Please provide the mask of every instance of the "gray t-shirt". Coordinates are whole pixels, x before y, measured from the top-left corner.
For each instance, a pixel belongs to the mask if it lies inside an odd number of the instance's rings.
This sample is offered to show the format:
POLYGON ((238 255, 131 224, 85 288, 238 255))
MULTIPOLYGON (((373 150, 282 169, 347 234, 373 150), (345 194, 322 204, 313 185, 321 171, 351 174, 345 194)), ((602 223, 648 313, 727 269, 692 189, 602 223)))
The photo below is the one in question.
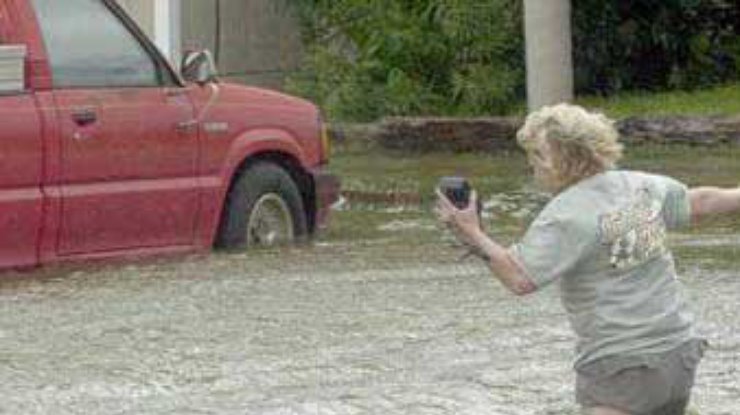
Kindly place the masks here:
POLYGON ((531 225, 521 242, 510 248, 538 289, 559 279, 562 301, 578 339, 575 368, 607 356, 626 357, 664 353, 693 338, 693 318, 688 310, 681 285, 677 279, 673 258, 666 246, 666 232, 690 224, 690 208, 687 186, 668 177, 636 172, 612 170, 588 178, 565 190, 549 203, 531 225))

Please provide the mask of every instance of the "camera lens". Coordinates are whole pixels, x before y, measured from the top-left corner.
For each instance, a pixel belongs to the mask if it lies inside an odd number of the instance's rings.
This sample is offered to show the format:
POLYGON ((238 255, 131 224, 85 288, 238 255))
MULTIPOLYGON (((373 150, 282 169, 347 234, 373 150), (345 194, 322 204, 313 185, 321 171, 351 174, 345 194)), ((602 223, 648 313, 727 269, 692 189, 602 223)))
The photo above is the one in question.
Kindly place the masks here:
POLYGON ((465 178, 459 177, 444 177, 440 180, 439 187, 443 193, 457 208, 461 209, 466 208, 469 202, 471 187, 465 178))

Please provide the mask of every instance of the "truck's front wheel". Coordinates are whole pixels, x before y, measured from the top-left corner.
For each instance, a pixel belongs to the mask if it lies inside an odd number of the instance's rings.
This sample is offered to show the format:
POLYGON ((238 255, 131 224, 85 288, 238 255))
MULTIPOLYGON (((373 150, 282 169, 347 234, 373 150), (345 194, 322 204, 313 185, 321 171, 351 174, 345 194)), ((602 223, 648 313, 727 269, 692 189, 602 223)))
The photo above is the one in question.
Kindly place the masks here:
POLYGON ((237 179, 228 195, 217 242, 218 247, 230 249, 261 246, 275 246, 290 243, 301 239, 307 235, 307 221, 303 201, 300 192, 292 178, 283 168, 268 162, 258 162, 245 170, 237 179))

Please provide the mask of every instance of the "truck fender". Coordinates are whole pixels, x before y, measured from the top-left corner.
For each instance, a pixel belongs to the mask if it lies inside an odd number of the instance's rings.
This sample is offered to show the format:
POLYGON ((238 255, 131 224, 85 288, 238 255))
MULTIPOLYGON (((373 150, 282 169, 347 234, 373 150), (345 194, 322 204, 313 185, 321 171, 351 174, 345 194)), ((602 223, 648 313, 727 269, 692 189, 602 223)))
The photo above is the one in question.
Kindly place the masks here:
POLYGON ((226 184, 230 184, 238 170, 243 165, 244 161, 257 154, 266 152, 275 153, 283 153, 290 156, 299 162, 303 166, 308 165, 303 149, 297 144, 296 140, 285 131, 277 129, 259 129, 246 132, 234 139, 228 151, 221 176, 226 184))
POLYGON ((209 214, 207 213, 210 231, 206 239, 210 247, 215 240, 230 187, 245 162, 250 158, 261 153, 283 153, 295 159, 303 166, 307 165, 305 153, 292 136, 285 131, 277 129, 256 129, 244 133, 233 140, 226 156, 220 175, 221 187, 217 195, 218 205, 212 205, 215 209, 209 214))

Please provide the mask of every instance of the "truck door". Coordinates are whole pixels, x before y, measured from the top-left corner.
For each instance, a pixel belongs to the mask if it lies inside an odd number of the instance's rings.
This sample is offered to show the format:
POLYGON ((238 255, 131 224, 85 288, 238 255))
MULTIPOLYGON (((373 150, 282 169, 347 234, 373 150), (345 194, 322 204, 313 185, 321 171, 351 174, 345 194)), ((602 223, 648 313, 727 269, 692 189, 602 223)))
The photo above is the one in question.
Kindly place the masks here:
POLYGON ((191 127, 194 111, 185 87, 180 86, 159 54, 112 2, 104 0, 32 0, 49 57, 53 81, 53 95, 59 121, 62 205, 58 251, 61 256, 115 250, 193 244, 197 205, 196 176, 197 132, 191 127))
POLYGON ((38 110, 33 96, 29 91, 13 93, 4 90, 0 95, 0 118, 2 126, 0 130, 0 267, 35 265, 38 260, 37 250, 42 214, 43 197, 41 191, 42 143, 41 128, 38 110))

